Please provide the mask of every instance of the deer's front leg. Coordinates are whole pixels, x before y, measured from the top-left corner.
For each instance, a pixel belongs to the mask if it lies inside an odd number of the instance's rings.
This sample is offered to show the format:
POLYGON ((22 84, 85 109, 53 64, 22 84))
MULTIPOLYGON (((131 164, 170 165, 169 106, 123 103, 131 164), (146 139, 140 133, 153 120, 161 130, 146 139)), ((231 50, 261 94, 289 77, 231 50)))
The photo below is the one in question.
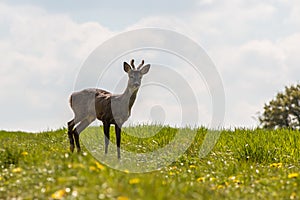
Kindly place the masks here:
POLYGON ((70 151, 73 152, 74 150, 74 144, 73 131, 74 125, 75 127, 74 119, 70 121, 69 121, 67 125, 68 125, 68 136, 70 143, 70 151))
POLYGON ((70 131, 68 131, 68 136, 70 143, 70 151, 73 152, 74 150, 74 144, 73 131, 68 130, 70 131))
POLYGON ((103 123, 103 127, 105 136, 105 153, 106 155, 108 151, 108 147, 110 139, 110 132, 109 134, 110 124, 108 123, 103 123))
POLYGON ((120 159, 121 158, 120 151, 121 135, 121 128, 117 125, 115 125, 116 140, 117 147, 117 151, 118 159, 120 159))

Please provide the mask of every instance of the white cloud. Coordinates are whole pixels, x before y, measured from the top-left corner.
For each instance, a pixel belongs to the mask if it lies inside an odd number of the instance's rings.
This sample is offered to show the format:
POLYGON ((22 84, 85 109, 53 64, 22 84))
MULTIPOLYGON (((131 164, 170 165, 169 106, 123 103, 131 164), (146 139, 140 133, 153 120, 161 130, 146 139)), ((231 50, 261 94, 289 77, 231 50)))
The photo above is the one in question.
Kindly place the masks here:
POLYGON ((258 122, 249 118, 251 116, 249 112, 251 110, 253 116, 257 112, 262 110, 264 103, 268 101, 280 90, 286 85, 290 85, 299 81, 299 76, 300 70, 299 65, 300 61, 297 55, 300 49, 295 44, 299 43, 300 36, 298 35, 292 35, 274 42, 267 40, 253 40, 241 45, 233 46, 235 47, 229 46, 213 51, 217 65, 221 69, 221 73, 223 77, 227 98, 227 110, 230 109, 227 114, 228 124, 240 121, 238 124, 242 124, 243 120, 249 125, 254 125, 258 122), (246 105, 244 109, 239 108, 241 104, 246 105), (245 117, 244 118, 240 117, 241 114, 245 117), (240 113, 237 114, 238 109, 240 113), (233 117, 238 115, 239 117, 233 117))
POLYGON ((166 17, 147 18, 142 20, 142 25, 158 26, 175 27, 171 29, 188 35, 203 45, 213 59, 219 69, 224 82, 224 86, 226 91, 227 115, 226 126, 237 125, 254 126, 258 122, 252 119, 258 111, 262 110, 263 104, 272 98, 280 90, 285 86, 299 81, 300 67, 299 69, 300 60, 298 55, 300 51, 300 36, 298 10, 300 10, 300 5, 298 1, 277 1, 273 3, 265 1, 241 2, 243 1, 202 1, 199 5, 199 10, 191 13, 182 17, 177 21, 170 16, 166 17))
POLYGON ((45 10, 32 6, 10 6, 0 3, 0 27, 7 30, 0 37, 1 66, 0 71, 0 77, 1 105, 5 115, 1 115, 0 129, 44 130, 47 127, 55 128, 63 126, 68 119, 72 117, 71 113, 68 109, 68 95, 72 91, 73 83, 81 63, 93 49, 110 36, 112 32, 97 23, 90 22, 80 24, 76 23, 66 15, 56 14, 49 14, 45 10))
POLYGON ((300 30, 299 32, 286 37, 282 39, 278 42, 278 46, 282 49, 286 57, 285 60, 285 66, 287 70, 288 75, 290 78, 291 82, 294 80, 300 81, 299 77, 300 71, 300 66, 299 68, 300 63, 300 59, 299 55, 300 49, 300 30))

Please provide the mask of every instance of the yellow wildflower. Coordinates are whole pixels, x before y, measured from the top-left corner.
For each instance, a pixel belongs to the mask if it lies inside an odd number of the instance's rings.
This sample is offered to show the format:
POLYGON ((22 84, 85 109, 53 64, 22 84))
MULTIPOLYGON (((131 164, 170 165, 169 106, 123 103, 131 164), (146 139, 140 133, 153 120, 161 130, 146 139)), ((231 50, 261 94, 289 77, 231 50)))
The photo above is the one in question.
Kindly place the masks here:
POLYGON ((288 175, 288 178, 296 178, 300 175, 297 173, 292 173, 288 175))
POLYGON ((217 189, 221 189, 225 188, 224 185, 219 185, 218 184, 217 189))
POLYGON ((175 173, 171 171, 172 172, 169 172, 170 177, 171 176, 176 174, 175 173))
POLYGON ((60 189, 62 190, 59 190, 55 192, 51 195, 51 198, 56 199, 61 199, 66 195, 66 191, 64 189, 60 189))
POLYGON ((21 153, 21 155, 26 156, 28 155, 28 152, 25 151, 21 153))
POLYGON ((119 200, 129 200, 129 198, 125 196, 120 196, 116 199, 119 200))
POLYGON ((140 179, 138 178, 134 178, 129 180, 129 184, 136 184, 140 183, 140 179))
POLYGON ((98 162, 96 161, 95 163, 97 168, 101 170, 104 170, 106 168, 98 162))
POLYGON ((15 168, 11 171, 14 173, 18 173, 22 171, 22 168, 18 167, 19 168, 15 168))
POLYGON ((205 177, 200 177, 196 180, 199 182, 204 182, 205 181, 205 177))
POLYGON ((92 171, 96 171, 96 167, 94 166, 89 166, 89 170, 92 171))
POLYGON ((195 167, 197 166, 193 165, 188 166, 192 169, 193 168, 197 168, 195 167))
POLYGON ((281 163, 273 163, 269 165, 271 166, 269 167, 274 168, 280 168, 284 165, 281 163))

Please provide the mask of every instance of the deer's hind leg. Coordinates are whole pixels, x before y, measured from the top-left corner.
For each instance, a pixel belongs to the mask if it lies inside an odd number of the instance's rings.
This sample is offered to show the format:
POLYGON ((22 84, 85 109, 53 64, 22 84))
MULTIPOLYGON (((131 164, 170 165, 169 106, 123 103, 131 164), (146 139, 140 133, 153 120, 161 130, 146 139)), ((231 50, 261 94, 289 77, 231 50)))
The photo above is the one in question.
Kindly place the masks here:
POLYGON ((68 136, 70 143, 70 151, 73 152, 75 148, 75 143, 73 142, 77 140, 74 133, 75 130, 74 129, 75 125, 81 121, 80 118, 79 119, 77 115, 75 115, 74 119, 71 120, 67 123, 68 127, 68 136))
POLYGON ((67 123, 68 127, 68 136, 70 143, 70 151, 73 152, 74 150, 74 146, 75 148, 74 144, 73 131, 73 129, 75 125, 75 119, 73 119, 67 123))
POLYGON ((75 125, 75 118, 71 120, 67 123, 68 127, 68 131, 72 131, 75 125))
POLYGON ((76 149, 77 147, 77 150, 78 154, 81 150, 79 139, 79 134, 87 127, 96 119, 94 118, 89 118, 82 120, 76 127, 74 130, 75 131, 72 131, 74 139, 75 139, 76 149))

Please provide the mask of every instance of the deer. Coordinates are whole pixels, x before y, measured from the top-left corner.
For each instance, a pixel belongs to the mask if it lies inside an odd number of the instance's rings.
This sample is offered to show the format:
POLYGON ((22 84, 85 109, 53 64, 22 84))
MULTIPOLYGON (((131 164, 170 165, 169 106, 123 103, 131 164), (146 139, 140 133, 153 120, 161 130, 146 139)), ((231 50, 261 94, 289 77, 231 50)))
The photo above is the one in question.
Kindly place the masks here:
POLYGON ((73 142, 75 141, 77 152, 80 153, 81 149, 79 140, 79 136, 81 132, 97 119, 102 121, 105 141, 105 156, 108 152, 108 147, 110 140, 110 126, 115 125, 116 142, 117 148, 117 156, 119 160, 121 157, 120 149, 121 141, 121 129, 123 124, 127 121, 131 114, 132 107, 136 99, 137 93, 141 85, 142 77, 147 74, 150 68, 150 64, 144 65, 144 59, 136 68, 134 64, 134 59, 131 59, 130 65, 126 62, 123 63, 123 69, 128 75, 128 82, 125 91, 121 94, 113 94, 103 89, 93 88, 84 89, 80 91, 72 93, 69 100, 71 109, 73 110, 74 118, 67 123, 68 129, 68 136, 70 144, 70 151, 74 152, 75 147, 73 142))

